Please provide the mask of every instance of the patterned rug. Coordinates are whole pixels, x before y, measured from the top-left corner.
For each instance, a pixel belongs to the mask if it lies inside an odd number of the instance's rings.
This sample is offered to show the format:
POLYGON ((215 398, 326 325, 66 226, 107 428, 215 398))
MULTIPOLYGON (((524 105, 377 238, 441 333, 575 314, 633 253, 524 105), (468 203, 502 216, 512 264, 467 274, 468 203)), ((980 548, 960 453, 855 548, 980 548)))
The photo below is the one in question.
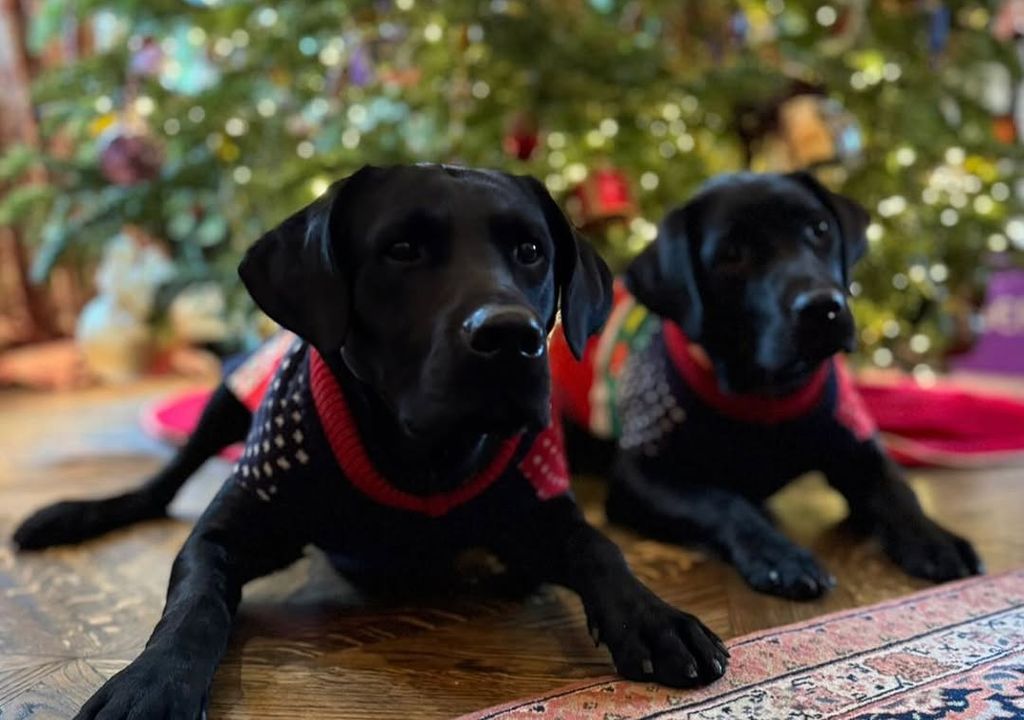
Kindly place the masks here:
POLYGON ((910 720, 965 719, 1006 720, 1024 717, 1024 570, 932 588, 894 601, 825 616, 809 622, 778 628, 730 641, 732 661, 725 678, 699 691, 683 691, 605 678, 466 716, 463 720, 637 720, 646 718, 720 720, 845 718, 851 720, 910 720))

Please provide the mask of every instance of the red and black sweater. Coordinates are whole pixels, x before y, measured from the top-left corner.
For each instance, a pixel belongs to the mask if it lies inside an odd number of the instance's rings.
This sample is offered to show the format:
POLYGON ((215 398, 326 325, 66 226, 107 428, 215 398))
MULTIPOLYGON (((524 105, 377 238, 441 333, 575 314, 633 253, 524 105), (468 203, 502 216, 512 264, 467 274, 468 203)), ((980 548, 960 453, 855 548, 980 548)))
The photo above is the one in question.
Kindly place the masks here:
POLYGON ((225 384, 255 414, 245 448, 230 481, 265 504, 287 504, 293 518, 298 518, 310 529, 312 543, 324 549, 341 568, 352 572, 385 573, 413 569, 450 559, 461 550, 482 544, 498 524, 513 523, 518 510, 527 516, 532 506, 569 493, 569 476, 558 422, 539 433, 518 435, 503 441, 475 476, 443 491, 423 494, 398 487, 376 466, 372 457, 385 457, 387 449, 373 447, 373 438, 366 438, 350 407, 342 381, 314 348, 288 334, 279 335, 226 376, 225 384))

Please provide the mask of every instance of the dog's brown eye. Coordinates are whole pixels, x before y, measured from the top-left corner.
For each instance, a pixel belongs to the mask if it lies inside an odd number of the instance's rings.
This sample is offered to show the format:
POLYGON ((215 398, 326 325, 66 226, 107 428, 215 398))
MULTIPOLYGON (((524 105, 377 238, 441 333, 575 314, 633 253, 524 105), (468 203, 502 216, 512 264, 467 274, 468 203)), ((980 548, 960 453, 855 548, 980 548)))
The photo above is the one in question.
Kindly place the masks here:
POLYGON ((388 258, 397 262, 406 263, 412 263, 417 261, 421 258, 422 254, 420 246, 407 241, 402 241, 391 244, 387 249, 386 254, 388 258))
POLYGON ((538 263, 542 256, 540 248, 536 243, 530 242, 525 242, 518 245, 515 250, 515 257, 518 262, 524 265, 532 265, 538 263))

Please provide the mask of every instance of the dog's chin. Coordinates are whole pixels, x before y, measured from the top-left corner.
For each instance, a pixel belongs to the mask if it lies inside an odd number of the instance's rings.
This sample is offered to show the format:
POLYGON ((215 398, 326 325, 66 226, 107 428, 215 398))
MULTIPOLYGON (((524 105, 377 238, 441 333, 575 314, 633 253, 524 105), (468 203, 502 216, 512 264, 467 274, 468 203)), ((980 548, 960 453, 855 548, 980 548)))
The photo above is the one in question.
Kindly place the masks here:
POLYGON ((429 412, 404 414, 400 419, 401 428, 410 439, 429 443, 443 441, 448 439, 488 435, 503 437, 511 437, 524 432, 538 432, 551 422, 549 403, 525 403, 520 406, 509 406, 500 402, 456 412, 429 412))

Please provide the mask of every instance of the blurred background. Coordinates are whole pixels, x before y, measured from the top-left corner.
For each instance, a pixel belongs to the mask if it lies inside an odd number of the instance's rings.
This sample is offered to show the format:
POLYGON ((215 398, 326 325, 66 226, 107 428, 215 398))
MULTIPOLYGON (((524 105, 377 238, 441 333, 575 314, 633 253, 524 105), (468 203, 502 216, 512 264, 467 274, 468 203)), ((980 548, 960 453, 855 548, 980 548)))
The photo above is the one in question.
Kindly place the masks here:
POLYGON ((1024 374, 1024 206, 1024 83, 1024 0, 945 2, 938 0, 743 0, 730 2, 607 0, 291 0, 268 5, 236 0, 3 0, 0 45, 0 381, 54 388, 200 363, 182 350, 202 347, 213 357, 251 347, 270 331, 236 282, 235 267, 244 249, 269 227, 363 164, 437 161, 495 167, 540 177, 618 269, 654 237, 659 218, 715 173, 813 168, 827 184, 861 201, 872 213, 870 252, 853 283, 862 364, 907 370, 925 385, 952 366, 1024 374))

